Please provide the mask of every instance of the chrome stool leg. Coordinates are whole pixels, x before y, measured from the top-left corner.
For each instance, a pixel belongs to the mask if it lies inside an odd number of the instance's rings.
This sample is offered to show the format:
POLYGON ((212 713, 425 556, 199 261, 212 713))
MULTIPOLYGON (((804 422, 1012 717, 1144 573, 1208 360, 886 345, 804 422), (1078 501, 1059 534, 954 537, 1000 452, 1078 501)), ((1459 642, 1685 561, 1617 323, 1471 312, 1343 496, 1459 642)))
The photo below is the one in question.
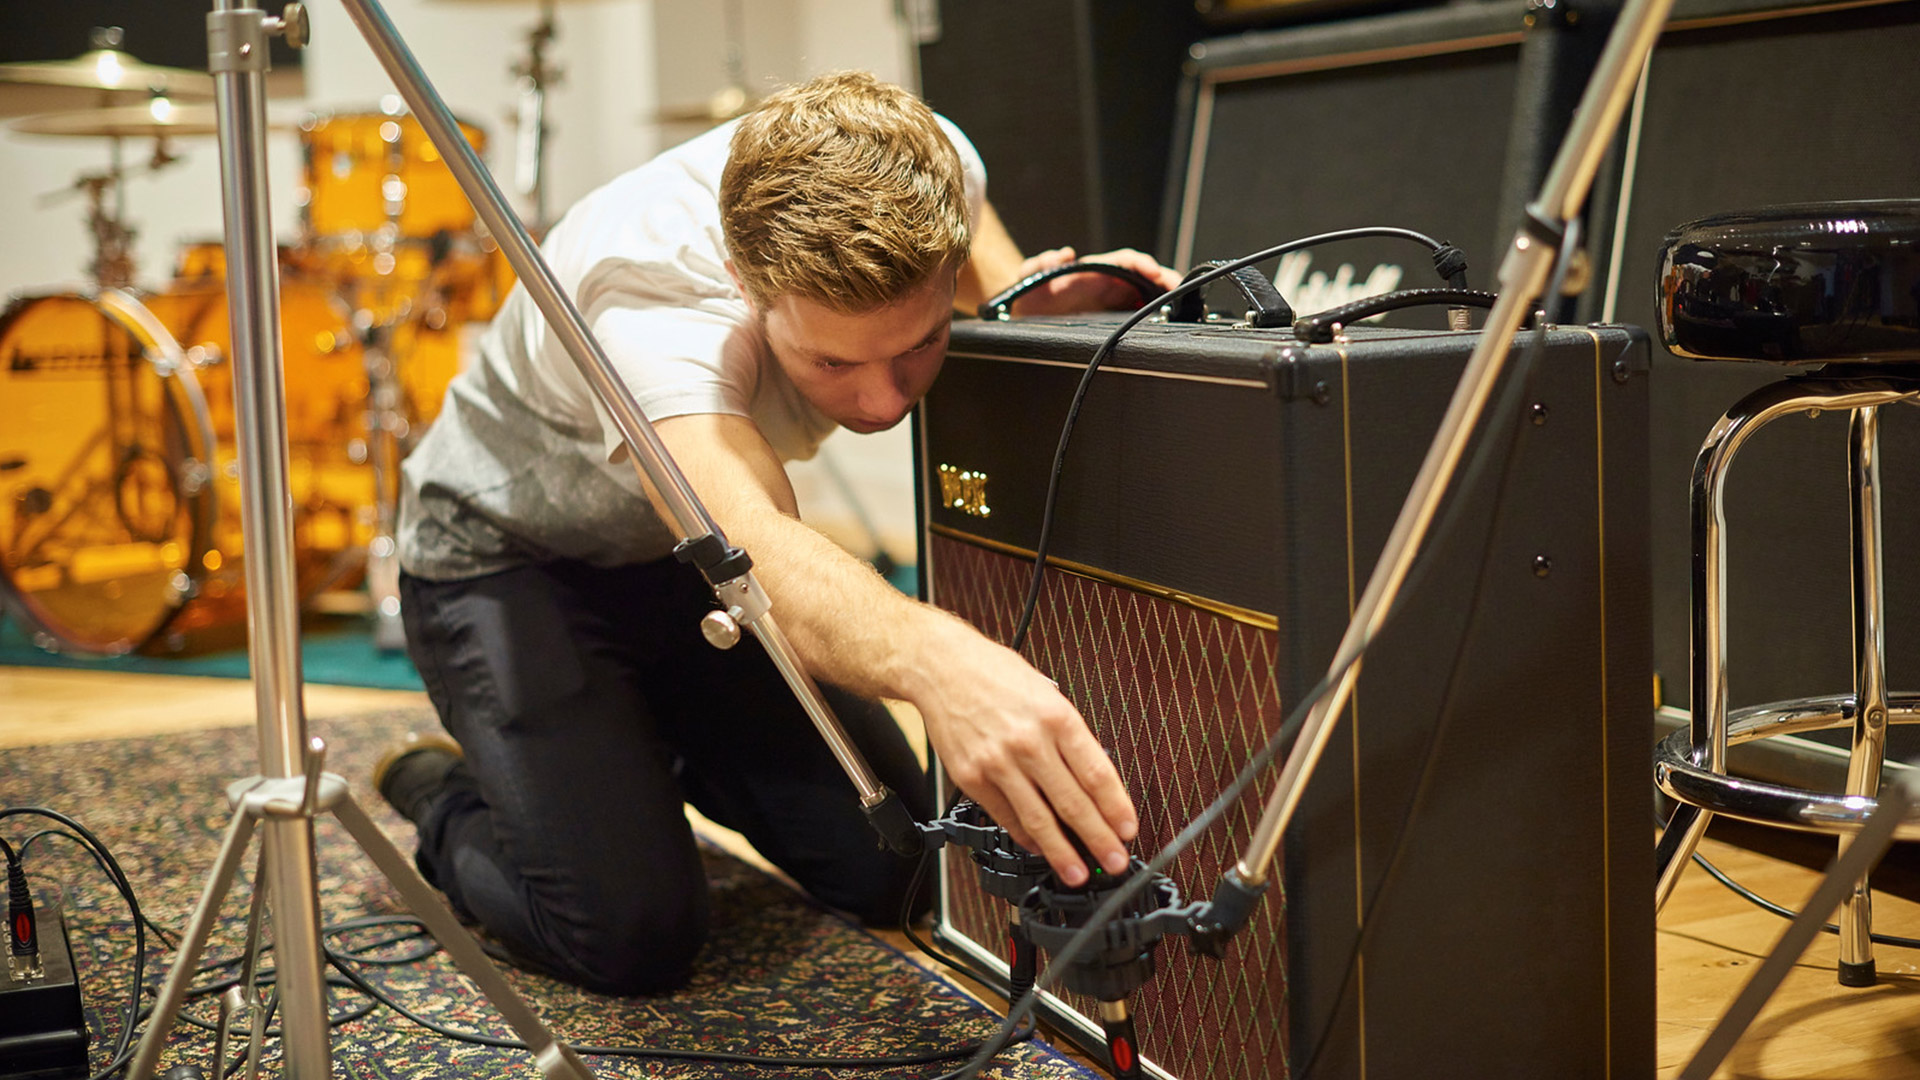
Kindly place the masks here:
MULTIPOLYGON (((1880 405, 1916 397, 1912 379, 1802 377, 1784 380, 1755 390, 1727 412, 1709 433, 1695 462, 1690 494, 1692 544, 1690 653, 1690 718, 1686 762, 1656 763, 1656 778, 1678 765, 1725 776, 1729 729, 1727 712, 1724 499, 1726 474, 1737 451, 1756 431, 1778 417, 1808 410, 1846 409, 1858 415, 1880 405)), ((1874 657, 1872 680, 1879 704, 1877 711, 1861 710, 1855 746, 1871 746, 1872 769, 1857 751, 1849 771, 1858 769, 1860 784, 1877 784, 1887 707, 1880 634, 1877 432, 1877 412, 1866 420, 1855 420, 1851 471, 1856 492, 1855 530, 1856 654, 1858 667, 1874 657), (1860 553, 1862 540, 1872 549, 1870 561, 1860 553)), ((1656 853, 1656 911, 1666 903, 1714 812, 1682 801, 1662 835, 1656 853)), ((1861 929, 1859 957, 1870 964, 1866 930, 1861 929)), ((1868 677, 1862 666, 1855 695, 1864 695, 1868 677)), ((1858 906, 1866 926, 1864 892, 1858 906)), ((1861 794, 1850 783, 1849 794, 1861 794)))
MULTIPOLYGON (((1852 612, 1855 671, 1854 722, 1846 793, 1851 796, 1877 796, 1883 762, 1888 708, 1885 668, 1877 406, 1856 409, 1851 416, 1849 443, 1849 473, 1854 505, 1850 519, 1852 538, 1852 612)), ((1869 880, 1865 874, 1856 883, 1841 908, 1839 982, 1850 987, 1872 986, 1876 979, 1871 937, 1871 904, 1869 880)), ((1841 837, 1838 848, 1843 855, 1852 837, 1841 837)))
MULTIPOLYGON (((1752 432, 1798 403, 1799 397, 1778 383, 1749 396, 1727 412, 1710 432, 1695 460, 1690 490, 1691 547, 1690 613, 1690 758, 1718 774, 1726 771, 1725 584, 1724 494, 1726 472, 1735 454, 1752 432)), ((1665 905, 1713 815, 1684 802, 1678 806, 1662 834, 1656 853, 1656 912, 1665 905)))

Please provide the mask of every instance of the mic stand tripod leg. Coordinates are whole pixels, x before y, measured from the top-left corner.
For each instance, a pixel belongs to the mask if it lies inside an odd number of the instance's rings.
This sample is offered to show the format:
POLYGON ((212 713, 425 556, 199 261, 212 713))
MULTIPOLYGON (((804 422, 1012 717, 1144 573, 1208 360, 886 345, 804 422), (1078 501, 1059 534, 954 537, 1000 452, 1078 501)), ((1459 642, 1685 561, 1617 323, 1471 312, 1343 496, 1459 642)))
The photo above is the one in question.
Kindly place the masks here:
POLYGON ((178 948, 173 966, 154 1005, 147 1029, 129 1066, 128 1075, 136 1080, 153 1077, 162 1043, 174 1022, 199 962, 218 911, 231 885, 254 829, 254 821, 250 815, 237 808, 178 948))
MULTIPOLYGON (((212 923, 231 884, 257 818, 271 818, 270 825, 304 826, 309 836, 316 813, 331 812, 446 951, 459 970, 474 982, 532 1052, 547 1080, 588 1080, 594 1074, 572 1050, 559 1041, 519 996, 437 894, 350 797, 345 779, 316 771, 306 777, 275 779, 252 777, 228 788, 236 810, 220 853, 132 1063, 128 1074, 135 1080, 149 1080, 157 1066, 160 1049, 182 1003, 205 946, 212 923)), ((264 1010, 251 1001, 256 1045, 264 1020, 264 1010)), ((263 849, 262 866, 270 866, 274 855, 263 849)), ((258 889, 254 897, 255 914, 262 903, 258 889)), ((250 1060, 257 1069, 257 1049, 250 1049, 250 1060)), ((323 978, 316 993, 325 996, 323 978)), ((284 956, 276 967, 284 972, 284 956)), ((295 898, 311 903, 312 896, 295 898)))
POLYGON ((471 979, 531 1050, 542 1073, 551 1080, 585 1080, 593 1075, 583 1061, 566 1045, 557 1040, 529 1006, 524 1002, 440 897, 349 795, 344 793, 331 807, 333 814, 431 932, 461 972, 471 979))

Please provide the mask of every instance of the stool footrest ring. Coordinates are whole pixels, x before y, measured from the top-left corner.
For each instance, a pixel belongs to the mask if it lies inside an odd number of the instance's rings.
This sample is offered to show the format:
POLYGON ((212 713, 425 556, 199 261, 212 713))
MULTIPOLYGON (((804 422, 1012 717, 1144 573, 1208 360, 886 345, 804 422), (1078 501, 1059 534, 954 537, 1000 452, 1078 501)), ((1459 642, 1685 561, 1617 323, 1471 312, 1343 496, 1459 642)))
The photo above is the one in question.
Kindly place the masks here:
MULTIPOLYGON (((1690 732, 1684 728, 1662 740, 1655 749, 1655 784, 1667 796, 1718 815, 1758 824, 1833 834, 1853 833, 1861 828, 1877 807, 1876 799, 1787 787, 1715 772, 1694 760, 1690 732)), ((1782 702, 1739 710, 1729 718, 1727 737, 1730 745, 1761 738, 1852 724, 1854 704, 1851 694, 1782 702)), ((1920 693, 1889 694, 1889 723, 1920 723, 1920 693)), ((1920 808, 1916 810, 1896 827, 1895 839, 1920 840, 1920 808)))

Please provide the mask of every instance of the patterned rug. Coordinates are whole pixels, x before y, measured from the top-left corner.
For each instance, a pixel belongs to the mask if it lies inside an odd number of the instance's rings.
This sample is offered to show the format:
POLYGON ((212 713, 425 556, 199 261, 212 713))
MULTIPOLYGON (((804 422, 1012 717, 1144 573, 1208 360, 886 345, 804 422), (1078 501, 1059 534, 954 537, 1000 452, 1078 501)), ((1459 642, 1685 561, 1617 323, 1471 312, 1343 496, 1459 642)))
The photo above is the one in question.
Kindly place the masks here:
MULTIPOLYGON (((627 999, 596 996, 543 977, 509 970, 508 979, 562 1038, 574 1045, 623 1045, 790 1056, 892 1056, 948 1048, 989 1036, 998 1019, 936 974, 761 872, 716 850, 707 852, 713 901, 713 934, 689 986, 671 995, 627 999)), ((224 784, 255 769, 254 730, 250 727, 153 738, 0 751, 0 806, 42 805, 71 815, 99 836, 125 869, 148 919, 174 933, 186 925, 227 823, 224 784)), ((25 864, 36 881, 61 887, 87 1004, 93 1068, 101 1068, 123 1022, 134 953, 132 924, 122 899, 78 845, 52 836, 35 842, 25 864)), ((333 1030, 335 1076, 374 1078, 537 1076, 527 1052, 468 1045, 430 1033, 382 1006, 333 1030)), ((461 1030, 510 1038, 510 1029, 440 953, 422 961, 360 969, 408 1007, 461 1030)), ((311 725, 330 744, 328 769, 349 779, 356 799, 407 853, 412 850, 412 829, 368 789, 366 778, 379 749, 404 730, 431 723, 431 717, 411 711, 311 725)), ((329 816, 316 825, 322 919, 328 925, 368 916, 405 914, 397 895, 329 816)), ((601 1077, 936 1077, 955 1064, 868 1069, 766 1069, 735 1064, 596 1057, 587 1060, 601 1077)), ((986 1076, 1059 1080, 1096 1075, 1036 1042, 1005 1051, 986 1076)), ((243 879, 228 896, 205 957, 219 960, 240 954, 251 884, 243 879)), ((213 1041, 208 1033, 183 1023, 174 1030, 162 1068, 182 1063, 207 1065, 213 1041)), ((146 980, 150 1001, 172 959, 150 939, 146 980)), ((44 825, 15 816, 0 822, 0 833, 16 846, 44 825)), ((369 999, 349 988, 332 991, 336 1016, 362 1007, 369 999)), ((211 998, 193 1004, 188 1015, 211 1020, 211 998)), ((335 942, 373 941, 380 932, 362 932, 335 942)), ((257 839, 243 878, 251 879, 257 839)))

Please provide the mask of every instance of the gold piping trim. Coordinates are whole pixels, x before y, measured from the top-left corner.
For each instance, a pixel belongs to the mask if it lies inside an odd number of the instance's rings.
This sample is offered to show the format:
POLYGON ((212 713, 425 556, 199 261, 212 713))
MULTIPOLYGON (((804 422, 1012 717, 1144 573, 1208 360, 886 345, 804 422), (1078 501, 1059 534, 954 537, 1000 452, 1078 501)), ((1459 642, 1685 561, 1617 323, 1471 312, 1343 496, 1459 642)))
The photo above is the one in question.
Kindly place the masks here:
MULTIPOLYGON (((1278 620, 1275 616, 1118 574, 1085 564, 1050 556, 1046 560, 1049 567, 1073 575, 1159 597, 1267 631, 1278 631, 1278 620)), ((983 537, 935 522, 928 529, 935 534, 1031 561, 1035 554, 1032 550, 983 537)))
MULTIPOLYGON (((1100 369, 1101 373, 1123 374, 1191 382, 1259 389, 1266 389, 1268 384, 1262 380, 1137 369, 1103 364, 1100 369)), ((1087 365, 1083 363, 1008 356, 988 353, 961 351, 949 351, 946 356, 1038 366, 1060 367, 1083 372, 1087 365)))
POLYGON ((1525 35, 1521 30, 1480 36, 1286 60, 1213 69, 1202 80, 1207 86, 1275 76, 1319 71, 1443 55, 1520 43, 1525 35))
POLYGON ((1602 769, 1601 810, 1603 841, 1603 992, 1605 1003, 1604 1025, 1606 1052, 1605 1076, 1611 1078, 1613 1061, 1611 980, 1613 963, 1610 899, 1611 878, 1610 853, 1609 765, 1607 752, 1610 744, 1608 701, 1608 670, 1606 590, 1606 534, 1604 484, 1603 360, 1600 336, 1590 328, 1585 328, 1594 345, 1596 487, 1600 631, 1599 640, 1602 742, 1600 760, 1602 769))
MULTIPOLYGON (((1341 347, 1336 349, 1341 365, 1341 388, 1348 615, 1352 619, 1356 604, 1356 568, 1354 552, 1353 497, 1349 362, 1348 349, 1341 347)), ((1362 661, 1355 661, 1354 683, 1347 707, 1353 756, 1353 807, 1355 835, 1355 900, 1356 932, 1363 932, 1365 924, 1363 847, 1362 843, 1361 756, 1358 710, 1358 678, 1362 661)), ((1367 1067, 1365 956, 1357 956, 1356 983, 1360 1076, 1365 1080, 1367 1067)))
POLYGON ((1843 11, 1866 7, 1888 6, 1906 0, 1851 0, 1851 2, 1803 5, 1798 7, 1732 14, 1689 20, 1675 20, 1668 23, 1666 30, 1670 32, 1723 27, 1786 18, 1843 11))

